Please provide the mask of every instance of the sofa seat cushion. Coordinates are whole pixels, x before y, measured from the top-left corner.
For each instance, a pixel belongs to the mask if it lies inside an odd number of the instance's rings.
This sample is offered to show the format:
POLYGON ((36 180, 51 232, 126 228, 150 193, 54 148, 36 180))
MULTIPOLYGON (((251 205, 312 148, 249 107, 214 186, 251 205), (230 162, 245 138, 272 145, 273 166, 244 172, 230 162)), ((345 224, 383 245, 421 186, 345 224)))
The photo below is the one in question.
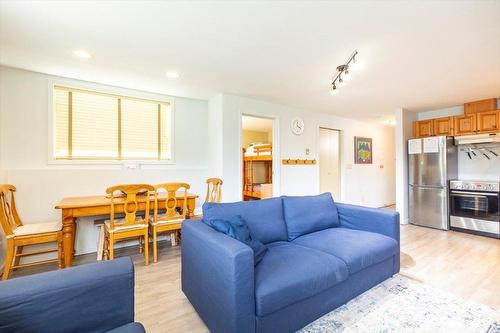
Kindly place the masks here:
POLYGON ((339 227, 327 229, 302 236, 294 240, 293 243, 325 252, 342 259, 346 264, 351 275, 363 269, 372 265, 383 261, 396 254, 398 250, 398 243, 394 239, 381 234, 339 227))
POLYGON ((345 280, 348 276, 348 271, 344 262, 338 258, 321 251, 287 242, 275 242, 268 245, 268 251, 261 261, 255 268, 255 278, 256 312, 257 316, 264 316, 299 301, 317 294, 345 280))
POLYGON ((337 209, 332 197, 331 193, 324 193, 320 195, 292 197, 290 196, 283 196, 283 202, 284 216, 287 227, 288 237, 288 242, 300 236, 329 228, 335 227, 340 225, 337 209))
POLYGON ((270 198, 268 199, 251 201, 247 201, 231 203, 205 203, 203 206, 203 219, 209 220, 216 219, 228 219, 236 215, 240 215, 246 222, 250 231, 252 236, 265 244, 277 241, 287 240, 287 231, 283 214, 282 198, 270 198))
POLYGON ((129 323, 119 327, 113 329, 106 332, 107 333, 144 333, 146 332, 142 324, 135 322, 131 323, 129 323))

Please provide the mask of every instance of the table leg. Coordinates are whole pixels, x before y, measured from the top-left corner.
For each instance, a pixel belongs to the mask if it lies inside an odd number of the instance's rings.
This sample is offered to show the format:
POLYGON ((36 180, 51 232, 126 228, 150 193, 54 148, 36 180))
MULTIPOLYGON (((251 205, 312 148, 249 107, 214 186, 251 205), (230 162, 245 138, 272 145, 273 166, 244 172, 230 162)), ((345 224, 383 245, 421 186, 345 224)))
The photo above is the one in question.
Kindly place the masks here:
POLYGON ((187 201, 187 212, 186 217, 188 218, 192 218, 194 214, 195 206, 195 198, 188 198, 187 201))
POLYGON ((63 234, 63 247, 64 263, 64 267, 71 267, 74 253, 75 224, 75 218, 74 220, 72 209, 63 209, 62 212, 63 234))

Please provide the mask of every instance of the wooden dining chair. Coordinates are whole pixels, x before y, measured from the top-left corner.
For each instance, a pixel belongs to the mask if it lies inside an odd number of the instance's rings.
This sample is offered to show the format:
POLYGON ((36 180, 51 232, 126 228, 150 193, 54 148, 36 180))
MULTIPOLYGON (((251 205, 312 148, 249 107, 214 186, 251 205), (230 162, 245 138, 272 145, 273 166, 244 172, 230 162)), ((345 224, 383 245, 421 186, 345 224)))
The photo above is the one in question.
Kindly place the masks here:
POLYGON ((190 184, 180 182, 178 183, 169 183, 159 184, 155 186, 155 190, 154 211, 153 218, 150 222, 151 226, 150 231, 153 238, 153 257, 155 264, 157 261, 157 237, 159 233, 169 233, 171 237, 171 241, 172 245, 175 245, 176 241, 180 241, 179 233, 183 222, 186 218, 187 210, 187 191, 190 187, 190 184), (160 203, 165 197, 165 212, 160 211, 160 203), (176 209, 181 205, 178 205, 178 200, 183 200, 181 209, 176 209))
POLYGON ((57 262, 60 269, 63 265, 62 238, 62 222, 56 222, 28 224, 23 224, 18 214, 15 203, 14 194, 16 189, 13 185, 5 184, 0 186, 0 219, 2 228, 6 238, 6 257, 2 276, 2 280, 7 280, 11 270, 23 267, 52 262, 57 262), (58 252, 58 259, 46 260, 25 264, 20 264, 21 257, 43 254, 52 252, 58 252), (48 249, 41 251, 23 253, 25 246, 55 242, 57 246, 55 249, 48 249))
POLYGON ((109 196, 111 202, 110 219, 105 221, 104 226, 104 255, 105 259, 114 259, 114 246, 117 241, 133 238, 139 238, 140 253, 144 253, 145 266, 149 264, 149 240, 148 234, 150 211, 150 196, 155 190, 154 186, 147 184, 128 184, 126 185, 118 185, 107 188, 106 192, 109 196), (115 211, 117 205, 123 205, 124 218, 115 218, 115 211), (139 216, 138 213, 141 204, 144 204, 144 216, 139 216))
POLYGON ((221 198, 221 189, 223 182, 221 179, 217 178, 210 178, 206 180, 207 186, 207 191, 205 201, 205 203, 212 202, 216 202, 216 203, 220 202, 221 198))

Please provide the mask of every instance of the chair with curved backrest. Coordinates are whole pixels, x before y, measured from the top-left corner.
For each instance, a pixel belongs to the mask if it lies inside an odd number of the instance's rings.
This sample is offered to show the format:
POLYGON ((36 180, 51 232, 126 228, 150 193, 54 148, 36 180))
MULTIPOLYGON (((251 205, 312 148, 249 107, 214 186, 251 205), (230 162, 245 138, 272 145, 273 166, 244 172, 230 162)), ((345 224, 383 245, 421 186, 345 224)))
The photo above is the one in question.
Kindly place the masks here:
POLYGON ((153 257, 155 264, 157 261, 157 235, 160 233, 171 233, 171 244, 175 246, 175 241, 179 239, 179 232, 183 222, 186 218, 187 210, 187 190, 190 189, 190 184, 180 182, 178 183, 165 183, 156 185, 155 188, 154 215, 152 221, 150 221, 151 227, 150 231, 153 237, 153 257), (178 200, 183 200, 181 211, 176 210, 179 207, 178 200), (165 213, 160 213, 160 208, 161 210, 164 202, 165 213))
POLYGON ((155 190, 154 186, 147 184, 129 184, 125 185, 118 185, 107 188, 106 193, 110 196, 111 206, 110 219, 105 221, 105 226, 104 230, 105 234, 104 244, 105 252, 105 259, 114 259, 114 246, 115 242, 126 239, 135 238, 139 237, 140 252, 144 252, 145 265, 149 265, 149 247, 148 234, 150 207, 150 195, 155 190), (125 216, 124 218, 115 219, 115 210, 117 205, 123 205, 123 209, 125 216), (144 211, 144 218, 138 215, 138 211, 144 211), (140 209, 141 204, 144 208, 140 209))
POLYGON ((5 184, 0 186, 0 220, 3 231, 6 237, 7 248, 4 268, 3 271, 2 280, 8 279, 10 270, 23 267, 50 262, 58 262, 59 269, 63 266, 62 242, 63 238, 62 233, 62 222, 56 222, 28 224, 23 224, 19 217, 15 204, 14 193, 16 189, 13 185, 5 184), (58 259, 46 260, 28 264, 20 264, 21 257, 39 254, 49 253, 52 252, 58 252, 58 259), (22 253, 25 246, 47 243, 54 242, 57 244, 57 248, 35 252, 22 253))
POLYGON ((210 178, 206 180, 207 186, 207 191, 205 201, 205 203, 212 202, 216 202, 216 203, 220 202, 221 198, 221 189, 223 182, 221 179, 217 178, 210 178))

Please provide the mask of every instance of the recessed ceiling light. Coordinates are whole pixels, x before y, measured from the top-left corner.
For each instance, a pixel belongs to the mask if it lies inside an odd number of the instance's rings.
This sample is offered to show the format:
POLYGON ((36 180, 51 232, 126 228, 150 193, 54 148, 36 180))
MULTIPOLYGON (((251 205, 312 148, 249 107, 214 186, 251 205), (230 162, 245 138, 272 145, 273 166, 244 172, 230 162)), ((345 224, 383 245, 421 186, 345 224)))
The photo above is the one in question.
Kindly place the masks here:
POLYGON ((91 54, 89 52, 82 50, 74 50, 73 53, 76 56, 83 59, 89 59, 91 58, 91 54))
POLYGON ((179 74, 176 72, 170 71, 166 73, 167 78, 174 79, 175 79, 179 78, 179 74))

